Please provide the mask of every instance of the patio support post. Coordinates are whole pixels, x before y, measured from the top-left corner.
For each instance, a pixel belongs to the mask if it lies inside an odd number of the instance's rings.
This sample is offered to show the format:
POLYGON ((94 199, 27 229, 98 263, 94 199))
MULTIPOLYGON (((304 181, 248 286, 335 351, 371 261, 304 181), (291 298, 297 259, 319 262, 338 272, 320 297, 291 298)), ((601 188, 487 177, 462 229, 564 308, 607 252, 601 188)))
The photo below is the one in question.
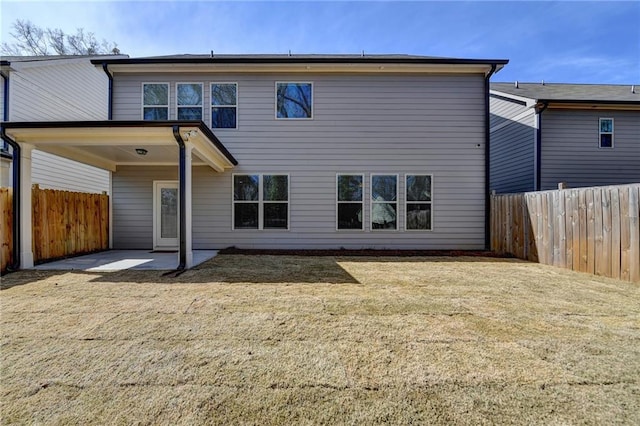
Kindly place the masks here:
POLYGON ((32 151, 35 146, 28 144, 20 144, 20 185, 19 189, 20 193, 20 227, 19 231, 20 235, 20 267, 24 269, 34 268, 34 261, 32 243, 32 179, 31 175, 32 171, 32 151))
POLYGON ((185 236, 186 264, 187 269, 193 267, 193 260, 192 237, 193 234, 192 227, 192 160, 193 144, 185 140, 185 148, 184 179, 185 183, 184 188, 185 215, 183 220, 185 224, 184 228, 185 236))

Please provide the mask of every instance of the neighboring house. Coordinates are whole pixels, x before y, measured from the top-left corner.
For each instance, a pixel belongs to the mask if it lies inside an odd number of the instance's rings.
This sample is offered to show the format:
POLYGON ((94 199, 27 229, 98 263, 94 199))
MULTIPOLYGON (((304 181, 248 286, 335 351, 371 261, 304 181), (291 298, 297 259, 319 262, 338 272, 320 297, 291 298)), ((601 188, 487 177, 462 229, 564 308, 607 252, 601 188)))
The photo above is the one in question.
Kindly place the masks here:
MULTIPOLYGON (((6 123, 6 136, 20 145, 48 149, 55 145, 71 158, 112 171, 112 247, 123 249, 179 250, 181 266, 190 266, 192 249, 219 249, 225 247, 287 249, 484 249, 487 245, 489 100, 489 77, 505 65, 507 60, 438 58, 401 55, 182 55, 150 58, 94 59, 93 64, 110 78, 109 108, 112 120, 96 121, 6 123)), ((22 250, 23 265, 29 265, 27 248, 22 250)))
POLYGON ((640 88, 629 85, 599 85, 577 84, 517 83, 491 83, 490 98, 491 120, 491 189, 501 193, 556 189, 561 182, 570 187, 580 187, 622 184, 640 181, 640 88))
MULTIPOLYGON (((77 120, 106 120, 108 116, 108 79, 104 72, 91 64, 90 59, 97 56, 21 56, 21 57, 1 57, 1 70, 4 83, 0 92, 2 109, 0 116, 6 122, 77 120)), ((64 154, 57 146, 32 150, 32 182, 43 188, 68 190, 83 192, 96 192, 109 191, 110 184, 108 171, 66 159, 56 154, 64 154)), ((11 150, 3 141, 1 149, 2 167, 1 186, 11 186, 11 150)))

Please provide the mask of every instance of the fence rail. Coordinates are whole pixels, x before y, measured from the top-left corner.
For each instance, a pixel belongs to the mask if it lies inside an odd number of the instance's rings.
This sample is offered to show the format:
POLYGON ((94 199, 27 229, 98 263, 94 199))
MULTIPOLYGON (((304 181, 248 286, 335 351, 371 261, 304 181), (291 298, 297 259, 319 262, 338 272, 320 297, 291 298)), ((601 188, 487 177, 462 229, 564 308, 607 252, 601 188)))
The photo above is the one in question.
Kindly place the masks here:
POLYGON ((108 194, 95 194, 43 189, 34 184, 32 191, 33 256, 35 262, 95 251, 108 249, 109 241, 109 223, 108 194))
POLYGON ((0 254, 0 270, 4 272, 12 258, 13 246, 13 213, 12 202, 13 198, 12 193, 12 188, 0 187, 0 209, 2 216, 0 219, 0 241, 1 245, 0 254))
POLYGON ((519 194, 495 195, 491 196, 491 249, 497 252, 511 254, 519 258, 546 264, 634 282, 640 282, 640 183, 631 185, 569 189, 519 194))

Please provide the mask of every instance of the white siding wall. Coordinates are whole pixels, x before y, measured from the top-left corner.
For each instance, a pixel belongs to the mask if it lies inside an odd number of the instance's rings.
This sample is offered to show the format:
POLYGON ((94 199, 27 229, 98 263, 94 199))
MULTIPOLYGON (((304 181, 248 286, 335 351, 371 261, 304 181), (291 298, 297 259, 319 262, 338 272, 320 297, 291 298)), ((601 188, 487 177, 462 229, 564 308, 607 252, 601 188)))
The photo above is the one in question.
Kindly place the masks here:
POLYGON ((578 187, 621 184, 635 182, 640 182, 640 111, 611 111, 553 110, 547 109, 542 115, 542 154, 541 189, 556 189, 559 182, 566 182, 569 187, 578 187), (614 148, 599 148, 599 117, 606 118, 614 118, 614 148))
POLYGON ((12 185, 11 163, 11 159, 4 157, 0 157, 0 187, 11 187, 12 185))
POLYGON ((32 153, 32 183, 37 184, 44 189, 51 189, 94 193, 109 192, 109 172, 104 170, 83 164, 45 152, 34 150, 32 153))
MULTIPOLYGON (((231 171, 219 175, 204 166, 194 170, 194 248, 220 248, 230 246, 248 248, 363 248, 479 249, 484 247, 484 141, 483 76, 420 76, 262 75, 222 76, 202 75, 153 75, 115 76, 114 120, 141 119, 141 82, 171 82, 171 119, 175 118, 175 82, 205 82, 205 105, 209 103, 208 82, 239 82, 239 130, 215 130, 216 134, 239 162, 233 173, 290 173, 290 231, 231 230, 231 171), (369 178, 371 173, 400 173, 399 231, 370 231, 369 178), (404 232, 404 177, 405 173, 434 175, 433 232, 404 232), (365 173, 365 231, 336 231, 336 173, 365 173), (275 81, 312 81, 314 85, 314 119, 305 121, 275 120, 275 81)), ((152 180, 176 179, 176 167, 121 167, 113 174, 114 206, 114 248, 152 248, 152 180)), ((205 122, 211 120, 205 108, 205 122)))
POLYGON ((108 116, 108 80, 106 74, 99 68, 93 66, 88 58, 81 59, 26 62, 12 62, 11 67, 16 70, 10 73, 10 121, 44 121, 67 120, 106 120, 108 116))
POLYGON ((4 78, 0 77, 0 121, 4 121, 4 102, 5 98, 4 87, 4 78))
MULTIPOLYGON (((12 62, 11 66, 14 70, 10 75, 9 120, 16 121, 106 120, 108 116, 108 80, 106 74, 99 68, 92 65, 89 58, 77 59, 53 59, 49 61, 19 62, 12 62)), ((34 150, 32 160, 32 180, 43 188, 98 193, 109 190, 109 172, 50 154, 34 150)))
POLYGON ((535 186, 534 178, 535 174, 535 110, 522 104, 491 96, 490 101, 491 125, 490 164, 490 188, 500 193, 524 192, 533 190, 535 186))

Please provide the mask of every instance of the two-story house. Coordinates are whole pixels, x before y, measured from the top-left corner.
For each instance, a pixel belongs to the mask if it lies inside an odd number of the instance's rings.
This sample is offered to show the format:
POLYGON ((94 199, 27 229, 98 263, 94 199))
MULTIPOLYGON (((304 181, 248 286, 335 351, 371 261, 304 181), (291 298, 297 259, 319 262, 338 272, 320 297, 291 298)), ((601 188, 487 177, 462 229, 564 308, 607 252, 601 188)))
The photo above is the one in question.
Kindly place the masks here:
MULTIPOLYGON (((0 58, 0 73, 3 83, 0 87, 0 116, 3 122, 52 121, 69 120, 106 120, 108 116, 107 96, 108 92, 108 80, 105 74, 90 63, 90 59, 97 56, 11 56, 0 58)), ((99 193, 103 191, 109 191, 109 171, 67 159, 55 154, 55 147, 32 150, 32 183, 38 184, 43 188, 99 193)), ((5 142, 0 142, 0 153, 1 167, 0 186, 12 186, 11 162, 12 156, 11 148, 5 142)), ((125 57, 109 55, 103 57, 125 57)))
POLYGON ((571 187, 599 186, 640 182, 640 90, 634 86, 626 85, 516 83, 491 83, 490 98, 491 120, 491 188, 501 193, 556 189, 561 182, 571 187))
MULTIPOLYGON (((22 147, 46 148, 55 146, 68 157, 112 172, 112 248, 178 250, 181 266, 191 266, 192 249, 247 248, 316 249, 484 249, 487 244, 489 177, 489 78, 509 61, 488 59, 457 59, 399 55, 182 55, 165 57, 92 59, 92 63, 109 77, 109 121, 83 121, 7 123, 5 137, 22 147)), ((28 266, 28 243, 23 246, 23 267, 28 266)))

